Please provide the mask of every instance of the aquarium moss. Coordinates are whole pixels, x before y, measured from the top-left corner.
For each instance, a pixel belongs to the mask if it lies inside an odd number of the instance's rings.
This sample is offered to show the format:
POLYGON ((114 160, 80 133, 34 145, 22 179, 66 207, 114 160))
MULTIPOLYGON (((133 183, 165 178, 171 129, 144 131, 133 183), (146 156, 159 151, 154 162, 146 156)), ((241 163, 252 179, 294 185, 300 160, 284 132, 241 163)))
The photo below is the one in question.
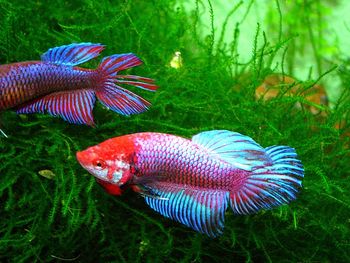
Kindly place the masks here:
MULTIPOLYGON (((324 39, 326 27, 322 15, 327 13, 320 1, 296 1, 286 6, 283 1, 269 1, 269 28, 259 22, 250 28, 254 36, 250 40, 250 57, 246 62, 240 59, 241 23, 234 24, 230 42, 225 41, 219 30, 213 25, 217 15, 213 1, 194 1, 194 9, 185 8, 184 1, 134 1, 80 0, 74 1, 0 0, 0 64, 39 59, 48 48, 75 42, 92 42, 107 45, 101 57, 117 53, 134 52, 144 61, 143 65, 132 69, 127 73, 154 78, 159 88, 155 93, 131 89, 152 102, 151 110, 136 116, 125 117, 108 110, 98 103, 94 110, 95 128, 70 124, 59 118, 39 114, 19 115, 10 110, 1 113, 0 127, 8 134, 8 138, 0 137, 0 262, 283 262, 350 262, 350 98, 350 71, 349 54, 336 53, 338 49, 332 48, 335 63, 324 57, 319 48, 336 45, 324 39), (199 132, 214 129, 225 129, 239 132, 249 136, 265 147, 272 145, 288 145, 295 148, 305 168, 303 187, 296 201, 272 210, 246 216, 235 216, 228 208, 223 237, 211 239, 156 213, 147 206, 142 197, 130 190, 120 197, 109 196, 79 164, 74 156, 76 152, 115 136, 144 131, 165 132, 189 138, 199 132), (323 85, 330 76, 339 78, 340 95, 330 104, 321 105, 309 100, 304 93, 316 85, 323 85), (309 79, 299 79, 292 74, 298 62, 298 48, 309 46, 316 61, 309 79), (282 80, 274 85, 281 90, 270 99, 256 98, 255 91, 272 74, 281 74, 282 80), (175 69, 169 63, 177 51, 181 52, 182 63, 175 69), (283 82, 283 76, 293 76, 296 82, 283 82), (302 14, 307 26, 297 21, 300 9, 302 14), (320 111, 316 115, 310 111, 311 105, 320 111), (209 20, 203 19, 202 12, 208 15, 209 20)), ((236 2, 228 16, 237 16, 241 22, 253 14, 251 10, 256 1, 236 2)), ((83 65, 92 68, 98 66, 99 58, 83 65)), ((350 37, 347 30, 341 37, 350 37)), ((227 19, 221 30, 229 24, 227 19)))

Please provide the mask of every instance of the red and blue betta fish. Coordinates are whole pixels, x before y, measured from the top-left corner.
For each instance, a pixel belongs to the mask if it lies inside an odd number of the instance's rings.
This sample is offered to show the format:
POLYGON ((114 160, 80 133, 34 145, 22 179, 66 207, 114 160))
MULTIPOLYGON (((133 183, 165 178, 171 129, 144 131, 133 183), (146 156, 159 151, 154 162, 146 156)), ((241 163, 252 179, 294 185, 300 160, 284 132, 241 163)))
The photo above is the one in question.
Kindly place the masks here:
POLYGON ((112 55, 104 58, 97 69, 85 69, 77 66, 98 56, 104 48, 102 44, 78 43, 52 48, 42 55, 41 61, 34 61, 22 62, 4 65, 0 65, 0 111, 12 108, 16 109, 17 113, 48 113, 55 116, 60 116, 65 120, 71 123, 94 125, 92 110, 97 96, 101 103, 110 109, 123 115, 127 115, 139 113, 147 109, 150 103, 139 96, 119 86, 125 84, 152 91, 157 89, 152 79, 131 75, 118 75, 118 72, 142 64, 141 60, 132 53, 112 55))
POLYGON ((200 133, 196 135, 190 140, 172 135, 159 133, 139 133, 113 138, 77 153, 77 158, 81 165, 94 176, 112 194, 120 195, 125 186, 129 186, 142 195, 149 206, 164 216, 179 222, 199 232, 204 233, 211 237, 215 237, 222 234, 224 226, 224 213, 229 205, 235 214, 252 214, 264 209, 268 209, 288 203, 296 198, 304 172, 303 167, 294 149, 287 146, 273 146, 264 148, 248 137, 235 132, 223 130, 214 130, 200 133))

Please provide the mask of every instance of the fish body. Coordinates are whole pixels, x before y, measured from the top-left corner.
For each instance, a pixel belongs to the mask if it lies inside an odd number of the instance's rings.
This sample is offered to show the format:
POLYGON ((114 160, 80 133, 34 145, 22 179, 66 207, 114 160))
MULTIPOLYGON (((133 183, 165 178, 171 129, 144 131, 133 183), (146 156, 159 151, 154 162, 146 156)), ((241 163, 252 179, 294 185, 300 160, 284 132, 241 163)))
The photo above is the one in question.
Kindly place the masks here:
POLYGON ((62 65, 38 61, 32 61, 30 62, 24 62, 14 63, 10 66, 6 65, 0 65, 0 111, 15 107, 29 101, 55 92, 64 91, 70 91, 88 89, 92 89, 98 85, 98 73, 95 71, 77 67, 69 67, 62 65))
POLYGON ((191 140, 168 134, 154 133, 139 133, 113 138, 77 153, 77 159, 83 167, 96 177, 99 182, 110 192, 117 195, 122 194, 122 189, 126 186, 130 186, 144 197, 146 202, 150 207, 163 215, 188 226, 199 232, 215 237, 222 234, 224 225, 224 213, 229 205, 235 214, 248 214, 255 213, 262 209, 267 209, 287 203, 295 199, 300 188, 303 175, 303 168, 301 163, 298 159, 294 149, 287 146, 275 146, 263 148, 249 137, 234 132, 223 130, 214 130, 200 133, 194 136, 191 140))
POLYGON ((140 59, 131 53, 114 55, 104 58, 97 69, 87 69, 76 66, 98 56, 103 49, 104 45, 88 43, 79 43, 52 48, 42 55, 41 61, 31 61, 0 65, 0 111, 13 108, 19 113, 47 112, 52 115, 61 117, 67 121, 73 123, 92 125, 94 124, 92 113, 93 106, 96 98, 107 107, 123 115, 128 115, 142 112, 148 108, 150 103, 137 95, 119 86, 125 84, 152 91, 157 89, 152 79, 129 75, 118 75, 118 72, 141 64, 140 59))

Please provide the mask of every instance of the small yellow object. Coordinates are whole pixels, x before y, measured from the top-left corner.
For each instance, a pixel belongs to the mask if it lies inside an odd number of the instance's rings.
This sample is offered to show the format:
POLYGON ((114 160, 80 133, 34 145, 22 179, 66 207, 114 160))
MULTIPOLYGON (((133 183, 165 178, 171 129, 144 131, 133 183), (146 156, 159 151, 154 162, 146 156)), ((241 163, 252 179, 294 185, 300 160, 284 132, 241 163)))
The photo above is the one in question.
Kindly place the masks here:
POLYGON ((49 179, 53 179, 56 175, 50 170, 44 169, 46 170, 41 170, 37 173, 40 175, 44 177, 49 179))
POLYGON ((183 64, 181 53, 180 51, 176 51, 175 54, 170 62, 170 67, 177 69, 181 68, 183 64))

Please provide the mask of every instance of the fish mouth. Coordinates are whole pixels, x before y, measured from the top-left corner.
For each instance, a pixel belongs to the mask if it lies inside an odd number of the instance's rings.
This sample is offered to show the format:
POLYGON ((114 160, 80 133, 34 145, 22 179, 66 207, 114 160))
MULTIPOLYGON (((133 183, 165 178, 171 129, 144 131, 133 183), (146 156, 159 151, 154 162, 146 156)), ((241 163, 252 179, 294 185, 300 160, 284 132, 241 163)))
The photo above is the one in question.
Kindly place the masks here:
POLYGON ((80 164, 83 168, 87 169, 88 163, 88 161, 83 152, 84 151, 78 151, 76 154, 76 158, 80 164))
POLYGON ((76 153, 76 157, 78 161, 82 166, 83 164, 83 156, 82 152, 77 151, 79 152, 76 153))

